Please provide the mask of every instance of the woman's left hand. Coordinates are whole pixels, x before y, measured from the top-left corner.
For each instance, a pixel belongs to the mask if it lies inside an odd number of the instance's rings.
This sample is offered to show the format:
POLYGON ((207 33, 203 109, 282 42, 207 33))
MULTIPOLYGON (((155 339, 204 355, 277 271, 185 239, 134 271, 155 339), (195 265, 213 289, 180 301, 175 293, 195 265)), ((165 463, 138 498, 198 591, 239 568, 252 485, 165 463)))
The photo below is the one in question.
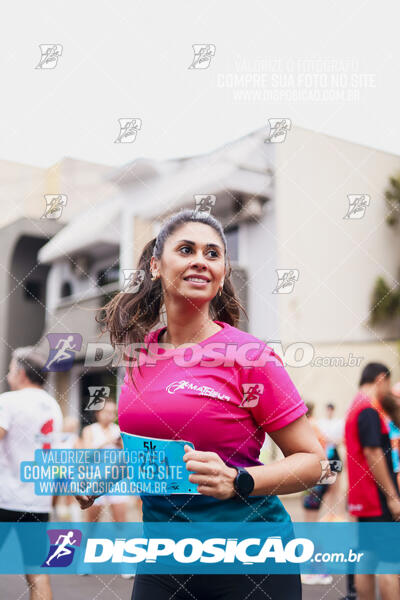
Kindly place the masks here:
POLYGON ((218 499, 223 500, 235 497, 235 492, 233 483, 238 471, 231 467, 227 466, 217 453, 213 452, 206 452, 194 450, 188 445, 184 445, 185 454, 183 459, 186 463, 186 467, 188 471, 194 471, 189 476, 190 481, 198 485, 198 491, 202 494, 214 497, 218 499))

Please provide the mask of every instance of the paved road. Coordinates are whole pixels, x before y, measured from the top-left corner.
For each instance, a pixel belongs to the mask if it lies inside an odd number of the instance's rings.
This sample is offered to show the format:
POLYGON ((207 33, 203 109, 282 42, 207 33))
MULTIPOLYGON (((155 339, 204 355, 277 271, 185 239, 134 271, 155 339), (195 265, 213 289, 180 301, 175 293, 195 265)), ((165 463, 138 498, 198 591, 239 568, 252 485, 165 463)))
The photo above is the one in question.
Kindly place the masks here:
MULTIPOLYGON (((134 580, 124 580, 119 576, 103 575, 78 576, 74 575, 51 575, 54 600, 130 600, 134 580)), ((328 586, 303 586, 303 600, 337 600, 343 595, 345 580, 340 576, 335 576, 333 584, 328 586)), ((0 580, 1 600, 28 600, 24 576, 1 575, 0 580)), ((283 598, 279 600, 291 600, 283 598)), ((154 598, 148 600, 158 600, 154 598)))

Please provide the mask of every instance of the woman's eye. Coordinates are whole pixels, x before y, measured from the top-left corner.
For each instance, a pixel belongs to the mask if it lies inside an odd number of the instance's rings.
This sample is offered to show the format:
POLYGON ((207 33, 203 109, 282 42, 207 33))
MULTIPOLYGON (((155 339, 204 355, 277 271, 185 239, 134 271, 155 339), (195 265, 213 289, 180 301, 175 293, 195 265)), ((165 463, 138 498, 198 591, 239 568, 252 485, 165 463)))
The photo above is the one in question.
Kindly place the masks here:
POLYGON ((219 256, 217 251, 215 250, 209 250, 208 253, 212 258, 218 258, 218 256, 219 256))
POLYGON ((191 252, 191 248, 188 246, 184 246, 179 249, 179 250, 185 254, 187 254, 191 252))
MULTIPOLYGON (((192 250, 193 249, 189 246, 181 246, 181 248, 179 248, 180 253, 181 251, 187 249, 190 253, 192 250)), ((210 254, 208 253, 213 252, 214 253, 212 257, 213 258, 218 258, 218 252, 215 250, 208 250, 207 254, 210 254)), ((186 254, 186 252, 183 253, 186 254)))

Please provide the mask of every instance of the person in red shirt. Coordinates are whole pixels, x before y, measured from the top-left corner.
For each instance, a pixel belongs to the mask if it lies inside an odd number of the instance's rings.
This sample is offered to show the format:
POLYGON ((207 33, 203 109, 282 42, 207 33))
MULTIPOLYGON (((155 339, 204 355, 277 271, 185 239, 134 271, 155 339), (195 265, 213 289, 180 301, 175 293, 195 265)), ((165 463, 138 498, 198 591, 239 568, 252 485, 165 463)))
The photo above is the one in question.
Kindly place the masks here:
MULTIPOLYGON (((348 510, 360 522, 400 521, 400 496, 392 461, 391 446, 388 427, 380 409, 380 402, 390 393, 390 371, 385 365, 378 363, 368 363, 362 373, 358 391, 346 415, 345 436, 347 455, 348 477, 349 488, 348 495, 348 510)), ((382 600, 400 598, 400 587, 397 575, 383 574, 378 576, 380 592, 382 600)), ((373 574, 357 574, 355 578, 357 592, 359 600, 375 600, 375 582, 373 574)))

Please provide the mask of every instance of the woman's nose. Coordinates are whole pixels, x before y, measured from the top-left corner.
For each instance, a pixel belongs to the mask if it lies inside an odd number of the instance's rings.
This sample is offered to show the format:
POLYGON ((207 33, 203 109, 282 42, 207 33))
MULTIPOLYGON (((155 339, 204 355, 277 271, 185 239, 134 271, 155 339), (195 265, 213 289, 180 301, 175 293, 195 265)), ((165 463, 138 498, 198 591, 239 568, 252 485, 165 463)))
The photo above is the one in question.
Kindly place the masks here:
POLYGON ((207 268, 206 267, 206 263, 203 255, 201 254, 199 254, 192 258, 191 266, 203 269, 207 268))

